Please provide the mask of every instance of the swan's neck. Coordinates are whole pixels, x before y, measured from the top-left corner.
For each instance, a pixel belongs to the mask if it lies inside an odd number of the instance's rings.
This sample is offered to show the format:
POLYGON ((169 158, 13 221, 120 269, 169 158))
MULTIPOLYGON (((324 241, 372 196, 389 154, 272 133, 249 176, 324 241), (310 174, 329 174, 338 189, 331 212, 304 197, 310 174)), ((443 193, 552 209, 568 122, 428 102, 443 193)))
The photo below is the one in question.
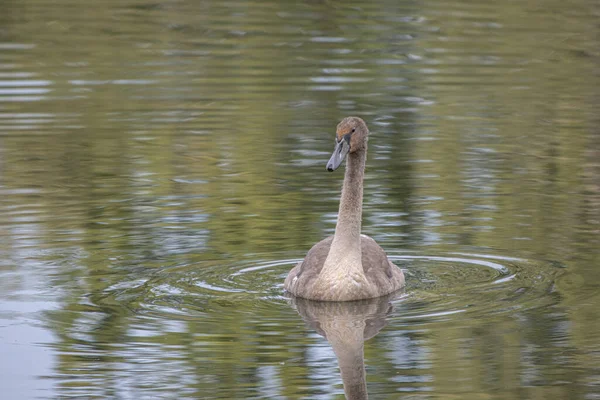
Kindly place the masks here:
POLYGON ((363 186, 364 172, 366 160, 366 151, 359 151, 348 154, 344 180, 334 240, 333 244, 337 244, 351 246, 360 250, 360 238, 362 214, 363 190, 363 186))
POLYGON ((362 272, 361 257, 361 241, 360 237, 361 229, 364 173, 366 158, 366 149, 347 154, 346 167, 336 228, 334 237, 327 260, 326 265, 337 260, 345 260, 344 264, 349 268, 356 265, 362 272))

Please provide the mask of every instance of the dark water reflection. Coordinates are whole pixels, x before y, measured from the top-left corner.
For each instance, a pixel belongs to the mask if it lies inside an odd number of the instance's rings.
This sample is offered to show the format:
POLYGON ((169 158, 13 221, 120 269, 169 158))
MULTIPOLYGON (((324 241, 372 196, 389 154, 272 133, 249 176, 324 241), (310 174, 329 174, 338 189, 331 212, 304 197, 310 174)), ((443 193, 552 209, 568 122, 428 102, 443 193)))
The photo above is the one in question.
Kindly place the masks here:
POLYGON ((502 2, 225 2, 63 1, 2 1, 0 17, 0 355, 0 381, 6 398, 341 398, 343 390, 337 359, 328 341, 306 325, 281 292, 284 274, 316 242, 333 231, 342 174, 324 173, 336 123, 345 115, 361 115, 372 129, 365 187, 364 232, 374 237, 406 272, 408 287, 387 317, 387 326, 363 345, 370 398, 520 398, 600 399, 600 158, 598 5, 595 1, 502 2))

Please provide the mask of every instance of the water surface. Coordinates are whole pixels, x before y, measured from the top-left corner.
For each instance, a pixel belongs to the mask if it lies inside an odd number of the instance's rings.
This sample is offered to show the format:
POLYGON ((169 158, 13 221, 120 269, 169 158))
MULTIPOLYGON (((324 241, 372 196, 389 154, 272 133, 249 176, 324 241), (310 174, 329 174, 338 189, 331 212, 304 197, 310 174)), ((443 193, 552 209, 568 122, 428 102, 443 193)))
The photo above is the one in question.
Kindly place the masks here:
POLYGON ((344 396, 337 356, 313 318, 283 295, 283 277, 313 244, 334 231, 342 172, 325 172, 337 122, 346 115, 361 115, 371 127, 365 187, 363 232, 375 238, 407 276, 407 288, 382 312, 367 314, 376 324, 364 346, 367 388, 371 399, 530 399, 600 399, 600 78, 599 5, 590 0, 534 2, 318 2, 68 1, 8 0, 0 16, 0 380, 5 398, 201 398, 338 399, 344 396))

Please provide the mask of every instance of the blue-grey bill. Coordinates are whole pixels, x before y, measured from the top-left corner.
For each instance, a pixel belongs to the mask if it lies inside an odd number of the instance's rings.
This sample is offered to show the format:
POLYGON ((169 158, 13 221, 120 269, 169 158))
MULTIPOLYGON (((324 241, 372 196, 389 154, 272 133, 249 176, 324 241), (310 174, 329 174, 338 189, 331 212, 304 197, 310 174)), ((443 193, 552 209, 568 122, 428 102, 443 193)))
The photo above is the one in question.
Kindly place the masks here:
POLYGON ((332 155, 327 164, 327 170, 331 172, 338 168, 341 164, 350 149, 349 143, 345 139, 340 141, 336 142, 336 145, 332 155))

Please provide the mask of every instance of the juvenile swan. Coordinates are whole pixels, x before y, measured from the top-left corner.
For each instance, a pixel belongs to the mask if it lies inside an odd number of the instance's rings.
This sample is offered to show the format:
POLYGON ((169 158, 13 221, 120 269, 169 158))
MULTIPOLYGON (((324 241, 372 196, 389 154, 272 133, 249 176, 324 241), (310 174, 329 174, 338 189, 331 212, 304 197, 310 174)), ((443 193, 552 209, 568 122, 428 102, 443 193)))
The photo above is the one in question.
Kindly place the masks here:
POLYGON ((389 261, 385 252, 373 239, 360 233, 361 229, 363 189, 363 182, 367 151, 368 129, 364 121, 357 117, 347 117, 337 125, 335 150, 327 164, 327 171, 335 171, 347 156, 346 168, 335 234, 314 245, 303 260, 290 271, 284 283, 285 290, 296 296, 313 300, 330 301, 348 301, 378 297, 394 292, 404 286, 405 279, 401 270, 389 261))

